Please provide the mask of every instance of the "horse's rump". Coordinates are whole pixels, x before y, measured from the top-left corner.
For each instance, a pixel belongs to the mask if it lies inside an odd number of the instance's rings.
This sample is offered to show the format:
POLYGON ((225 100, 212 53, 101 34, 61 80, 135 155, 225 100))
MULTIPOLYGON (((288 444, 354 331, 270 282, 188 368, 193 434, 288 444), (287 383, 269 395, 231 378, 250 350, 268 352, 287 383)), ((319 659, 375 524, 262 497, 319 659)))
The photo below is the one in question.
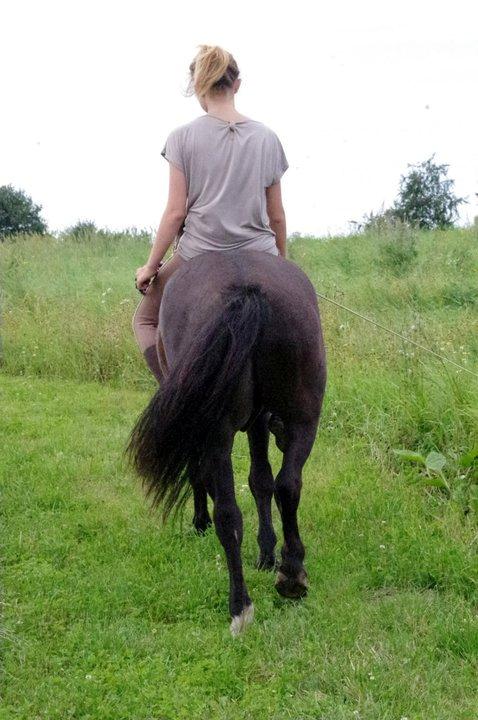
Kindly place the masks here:
POLYGON ((325 381, 325 352, 315 291, 305 273, 294 264, 272 255, 255 251, 237 251, 228 253, 209 252, 191 260, 176 272, 166 287, 160 314, 160 329, 169 366, 174 367, 179 362, 191 341, 214 316, 221 312, 228 289, 232 287, 255 287, 261 290, 269 311, 251 358, 252 367, 246 368, 253 379, 254 406, 258 404, 281 417, 295 413, 315 413, 315 406, 320 405, 325 381))

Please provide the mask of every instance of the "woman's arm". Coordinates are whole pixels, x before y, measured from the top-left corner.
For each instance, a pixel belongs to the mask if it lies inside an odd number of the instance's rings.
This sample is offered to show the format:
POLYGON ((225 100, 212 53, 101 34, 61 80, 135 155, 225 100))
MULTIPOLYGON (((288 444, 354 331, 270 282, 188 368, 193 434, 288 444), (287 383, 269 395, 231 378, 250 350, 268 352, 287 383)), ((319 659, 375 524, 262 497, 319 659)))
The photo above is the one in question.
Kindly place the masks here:
POLYGON ((280 181, 266 188, 266 192, 267 212, 269 219, 270 226, 276 237, 276 244, 280 255, 285 258, 287 254, 286 243, 286 220, 285 213, 282 202, 281 191, 281 186, 280 181))
POLYGON ((168 200, 146 264, 136 271, 136 282, 138 289, 143 290, 147 287, 150 279, 155 275, 164 256, 176 237, 184 222, 186 216, 187 190, 185 174, 170 162, 169 189, 168 200))

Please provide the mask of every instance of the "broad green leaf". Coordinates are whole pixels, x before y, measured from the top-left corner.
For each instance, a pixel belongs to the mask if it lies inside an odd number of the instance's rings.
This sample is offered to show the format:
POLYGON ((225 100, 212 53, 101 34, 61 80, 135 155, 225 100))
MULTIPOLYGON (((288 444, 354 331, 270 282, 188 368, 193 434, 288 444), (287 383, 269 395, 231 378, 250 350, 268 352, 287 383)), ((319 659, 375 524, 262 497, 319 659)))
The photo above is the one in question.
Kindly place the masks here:
POLYGON ((470 467, 478 458, 478 446, 472 449, 472 450, 461 457, 459 462, 461 467, 466 468, 470 467))
POLYGON ((446 458, 440 453, 432 451, 427 456, 425 462, 427 469, 431 470, 435 472, 440 472, 446 463, 446 458))
POLYGON ((426 477, 422 479, 422 484, 425 486, 430 486, 448 489, 448 485, 442 476, 438 475, 435 475, 431 477, 426 477))
POLYGON ((408 461, 417 463, 423 465, 427 465, 424 457, 418 453, 409 450, 403 449, 394 449, 393 452, 398 456, 404 460, 408 460, 408 461))

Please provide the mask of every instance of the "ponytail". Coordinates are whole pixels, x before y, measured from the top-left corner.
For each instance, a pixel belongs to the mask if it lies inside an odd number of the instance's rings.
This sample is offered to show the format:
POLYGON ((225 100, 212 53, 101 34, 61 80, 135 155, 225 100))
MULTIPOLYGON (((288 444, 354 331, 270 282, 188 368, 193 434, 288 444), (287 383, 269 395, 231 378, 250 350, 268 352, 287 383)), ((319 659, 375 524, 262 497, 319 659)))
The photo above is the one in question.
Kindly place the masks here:
POLYGON ((199 97, 201 97, 212 91, 219 91, 231 87, 239 75, 239 69, 235 60, 231 54, 219 46, 199 45, 199 51, 189 67, 190 77, 188 92, 186 94, 190 95, 195 94, 199 97))

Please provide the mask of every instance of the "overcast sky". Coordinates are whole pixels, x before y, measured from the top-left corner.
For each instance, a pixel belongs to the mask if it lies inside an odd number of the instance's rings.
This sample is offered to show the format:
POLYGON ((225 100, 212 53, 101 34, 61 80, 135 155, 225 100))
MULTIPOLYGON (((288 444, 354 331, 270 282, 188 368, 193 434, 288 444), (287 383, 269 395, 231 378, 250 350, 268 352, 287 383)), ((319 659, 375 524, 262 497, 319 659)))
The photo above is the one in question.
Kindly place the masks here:
POLYGON ((448 163, 457 193, 470 198, 462 213, 462 222, 470 222, 478 212, 475 194, 478 190, 478 3, 474 0, 388 0, 282 3, 277 0, 180 2, 101 0, 0 0, 1 46, 0 183, 22 188, 43 206, 43 215, 53 231, 87 218, 107 228, 156 227, 163 211, 167 193, 168 163, 159 155, 169 131, 203 113, 195 98, 184 98, 188 66, 201 43, 221 45, 236 56, 243 82, 235 103, 239 111, 272 127, 282 141, 290 166, 282 181, 289 232, 321 234, 347 231, 349 222, 392 202, 407 164, 424 160, 434 152, 438 161, 448 163))

